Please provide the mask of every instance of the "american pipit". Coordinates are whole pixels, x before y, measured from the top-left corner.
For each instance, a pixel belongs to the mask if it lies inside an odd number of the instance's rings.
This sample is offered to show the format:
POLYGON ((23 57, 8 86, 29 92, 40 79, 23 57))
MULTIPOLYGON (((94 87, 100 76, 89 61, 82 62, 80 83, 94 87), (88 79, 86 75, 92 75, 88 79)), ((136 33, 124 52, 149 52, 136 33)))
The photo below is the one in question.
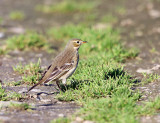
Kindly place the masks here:
POLYGON ((61 90, 60 85, 59 87, 59 83, 61 80, 63 84, 66 84, 66 79, 72 75, 76 69, 79 61, 79 55, 78 51, 80 47, 83 43, 87 43, 87 41, 83 41, 79 39, 73 39, 69 41, 65 48, 63 52, 56 56, 52 63, 44 73, 44 74, 39 82, 33 86, 28 90, 28 92, 38 85, 42 83, 47 83, 51 81, 55 81, 60 90, 61 90))

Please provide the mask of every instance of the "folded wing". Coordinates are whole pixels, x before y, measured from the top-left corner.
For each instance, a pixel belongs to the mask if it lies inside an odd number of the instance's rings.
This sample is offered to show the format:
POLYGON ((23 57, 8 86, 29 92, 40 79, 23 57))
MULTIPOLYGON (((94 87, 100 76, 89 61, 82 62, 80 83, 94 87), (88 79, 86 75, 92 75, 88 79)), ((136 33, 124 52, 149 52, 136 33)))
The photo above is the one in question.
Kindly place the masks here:
POLYGON ((44 75, 43 75, 41 80, 36 84, 29 89, 28 92, 38 85, 42 83, 47 83, 51 81, 55 80, 59 78, 65 74, 71 69, 73 68, 73 66, 74 62, 70 62, 72 63, 66 63, 63 65, 59 67, 57 66, 51 71, 53 72, 48 71, 51 69, 51 65, 49 66, 47 71, 44 72, 44 75))

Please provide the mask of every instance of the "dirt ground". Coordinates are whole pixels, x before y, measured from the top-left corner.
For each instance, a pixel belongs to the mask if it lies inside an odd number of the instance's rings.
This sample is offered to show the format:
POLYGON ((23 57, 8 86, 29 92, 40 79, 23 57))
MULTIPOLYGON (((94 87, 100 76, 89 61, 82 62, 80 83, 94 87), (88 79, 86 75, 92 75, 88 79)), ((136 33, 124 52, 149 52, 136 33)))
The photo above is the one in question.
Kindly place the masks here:
MULTIPOLYGON (((112 13, 113 15, 118 17, 118 22, 112 26, 115 28, 120 28, 122 32, 121 34, 122 40, 127 48, 136 47, 140 50, 140 52, 137 58, 128 60, 125 64, 125 70, 135 76, 138 80, 142 80, 142 72, 155 73, 160 74, 160 1, 156 0, 112 0, 113 1, 106 0, 102 0, 102 4, 99 5, 95 11, 100 11, 101 14, 98 16, 102 16, 108 13, 112 13), (118 14, 113 10, 118 6, 122 6, 127 10, 122 14, 118 14)), ((0 34, 2 30, 6 30, 3 37, 0 38, 0 44, 3 44, 6 38, 12 35, 22 34, 24 30, 31 29, 37 30, 40 32, 44 32, 47 27, 54 26, 59 26, 71 22, 75 23, 79 23, 80 20, 76 20, 72 14, 51 14, 53 15, 36 12, 34 9, 35 5, 43 3, 58 2, 55 0, 54 1, 48 0, 13 0, 0 0, 0 16, 6 20, 3 23, 0 27, 0 34), (26 18, 22 21, 14 21, 10 20, 8 16, 10 12, 17 9, 22 11, 26 14, 26 18)), ((30 99, 25 101, 30 103, 35 106, 34 110, 31 112, 24 111, 22 112, 11 112, 4 110, 6 109, 0 111, 0 119, 6 122, 18 123, 25 122, 23 123, 29 122, 31 123, 37 121, 41 123, 48 122, 53 119, 60 117, 64 117, 73 114, 79 107, 73 102, 68 103, 66 102, 61 102, 55 99, 53 95, 57 93, 56 86, 40 86, 36 89, 34 89, 31 93, 35 98, 30 99)), ((25 64, 31 62, 37 62, 39 56, 42 60, 42 67, 46 67, 51 63, 52 59, 57 53, 59 49, 58 45, 58 50, 52 54, 48 54, 43 52, 28 52, 22 53, 18 51, 14 51, 9 55, 0 57, 0 79, 2 83, 12 81, 17 81, 21 79, 21 76, 13 72, 12 66, 14 66, 21 62, 25 64)), ((160 81, 156 81, 137 88, 144 93, 142 100, 147 100, 156 96, 160 94, 160 81)), ((150 117, 142 117, 141 120, 142 123, 160 123, 160 114, 150 117)), ((20 93, 27 88, 25 87, 8 87, 7 90, 12 90, 20 93)))

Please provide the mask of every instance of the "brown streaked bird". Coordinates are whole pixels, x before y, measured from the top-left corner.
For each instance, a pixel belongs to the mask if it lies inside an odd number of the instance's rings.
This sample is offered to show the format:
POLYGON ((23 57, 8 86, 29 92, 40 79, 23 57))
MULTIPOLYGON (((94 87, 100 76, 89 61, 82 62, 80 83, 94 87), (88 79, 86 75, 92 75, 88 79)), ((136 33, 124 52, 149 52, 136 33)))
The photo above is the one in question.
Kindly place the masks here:
POLYGON ((87 41, 83 41, 79 39, 73 39, 69 41, 64 50, 60 54, 56 56, 52 63, 44 73, 44 74, 39 82, 33 86, 28 90, 28 92, 30 91, 38 85, 42 83, 47 83, 51 81, 55 81, 60 90, 62 89, 60 87, 59 84, 61 80, 63 84, 67 84, 66 83, 67 78, 71 76, 74 72, 76 69, 78 65, 79 59, 79 55, 78 51, 80 47, 83 43, 87 43, 87 41))

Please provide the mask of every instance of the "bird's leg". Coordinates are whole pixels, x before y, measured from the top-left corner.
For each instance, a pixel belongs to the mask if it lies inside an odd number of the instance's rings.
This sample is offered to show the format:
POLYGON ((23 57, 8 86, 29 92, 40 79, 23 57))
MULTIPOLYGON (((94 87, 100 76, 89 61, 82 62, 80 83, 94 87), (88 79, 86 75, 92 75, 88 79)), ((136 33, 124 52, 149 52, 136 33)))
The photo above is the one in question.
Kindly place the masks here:
POLYGON ((56 81, 56 83, 60 91, 62 91, 60 85, 59 86, 59 81, 56 81))
POLYGON ((62 82, 65 88, 65 90, 67 90, 66 81, 66 79, 63 79, 62 82))

